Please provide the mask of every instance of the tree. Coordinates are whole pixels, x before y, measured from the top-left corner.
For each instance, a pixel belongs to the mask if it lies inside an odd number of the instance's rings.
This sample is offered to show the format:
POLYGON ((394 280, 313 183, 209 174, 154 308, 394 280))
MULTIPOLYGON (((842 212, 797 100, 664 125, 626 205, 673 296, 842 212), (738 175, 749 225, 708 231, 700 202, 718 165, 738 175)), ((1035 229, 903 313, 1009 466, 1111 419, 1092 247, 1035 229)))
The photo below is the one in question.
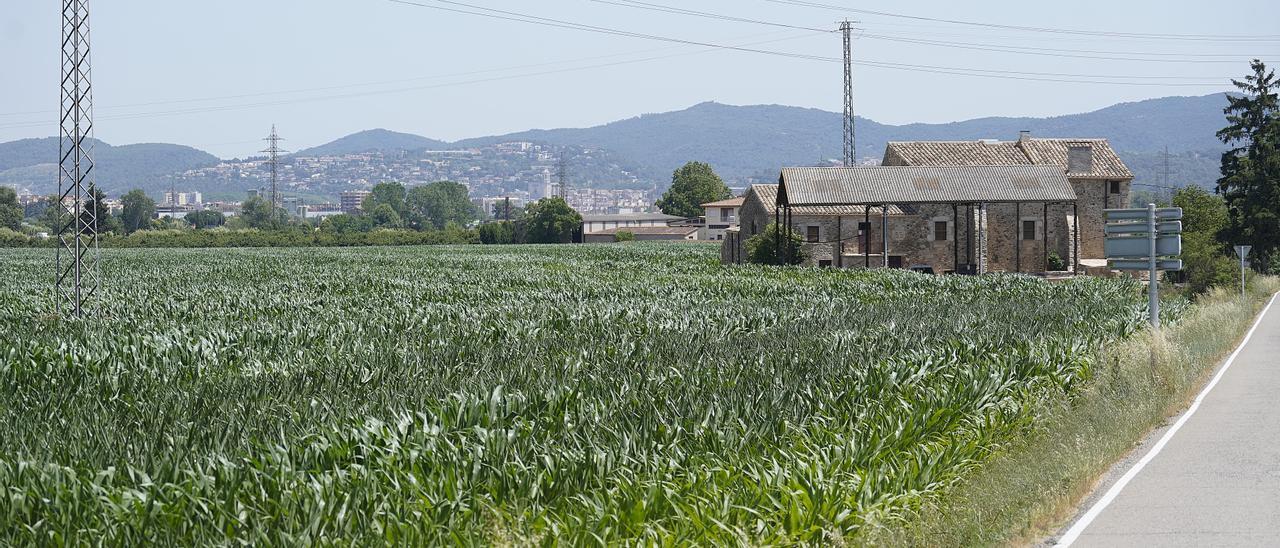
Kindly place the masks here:
POLYGON ((183 219, 185 221, 193 227, 197 229, 204 229, 224 226, 226 222, 226 216, 220 212, 212 210, 189 212, 183 219))
POLYGON ((371 194, 365 198, 361 205, 361 210, 367 214, 372 212, 378 205, 386 204, 402 219, 407 213, 405 201, 406 192, 404 186, 397 182, 385 182, 375 185, 371 190, 371 194))
POLYGON ((17 199, 16 191, 8 187, 0 187, 0 227, 6 228, 16 231, 20 229, 25 215, 24 209, 20 205, 17 199))
POLYGON ((327 217, 320 223, 320 231, 333 234, 350 234, 362 232, 368 232, 373 227, 368 217, 345 214, 338 215, 327 217))
POLYGON ((796 265, 803 263, 808 257, 803 248, 803 240, 800 234, 792 230, 784 228, 781 232, 775 223, 770 223, 763 232, 750 238, 745 242, 748 262, 760 264, 777 265, 789 264, 796 265))
POLYGON ((106 203, 106 197, 105 193, 94 186, 89 192, 91 199, 86 203, 84 217, 86 224, 93 223, 95 232, 101 234, 115 231, 120 229, 120 225, 117 219, 111 215, 109 206, 106 203))
POLYGON ((380 203, 367 214, 367 215, 373 226, 377 228, 400 228, 403 226, 401 217, 389 203, 380 203))
POLYGON ((503 245, 516 243, 515 229, 514 223, 508 222, 494 222, 482 224, 479 228, 479 235, 481 243, 489 245, 503 245))
POLYGON ((1217 133, 1218 138, 1231 147, 1221 158, 1221 177, 1217 183, 1217 192, 1223 196, 1227 210, 1227 224, 1221 236, 1231 243, 1252 245, 1256 264, 1261 264, 1264 270, 1271 270, 1280 260, 1280 102, 1277 98, 1280 83, 1259 59, 1250 63, 1253 73, 1242 80, 1231 80, 1244 94, 1240 96, 1227 95, 1228 106, 1223 110, 1229 125, 1217 133))
POLYGON ((1233 284, 1238 277, 1237 264, 1231 257, 1229 246, 1217 239, 1217 235, 1225 228, 1228 222, 1227 208, 1223 199, 1195 185, 1177 190, 1173 197, 1173 205, 1183 209, 1183 271, 1169 273, 1168 278, 1186 283, 1191 294, 1203 293, 1212 287, 1233 284))
POLYGON ((671 186, 656 204, 663 213, 688 218, 701 216, 703 212, 701 204, 730 198, 731 194, 727 186, 708 164, 700 162, 690 162, 674 172, 671 186))
POLYGON ((405 201, 411 227, 420 229, 430 227, 442 230, 450 221, 463 226, 479 217, 477 209, 470 200, 467 186, 448 181, 441 181, 426 185, 415 187, 409 191, 405 201))
POLYGON ((270 200, 259 196, 255 196, 242 203, 241 210, 241 218, 247 227, 268 230, 277 230, 284 227, 288 222, 286 213, 282 209, 274 207, 270 200))
POLYGON ((528 206, 523 217, 525 238, 528 243, 568 243, 572 241, 574 233, 582 226, 582 218, 580 214, 569 206, 562 197, 552 197, 543 199, 528 206))
POLYGON ((46 206, 41 215, 41 224, 45 225, 49 230, 51 234, 57 234, 65 223, 69 220, 66 209, 60 204, 58 195, 50 195, 44 199, 46 206))
POLYGON ((491 218, 495 220, 514 220, 520 218, 523 212, 523 208, 512 204, 508 212, 508 203, 505 201, 501 201, 492 205, 491 218))
POLYGON ((155 215, 156 203, 140 189, 134 189, 125 194, 122 198, 123 209, 121 218, 124 230, 126 234, 147 228, 155 215))

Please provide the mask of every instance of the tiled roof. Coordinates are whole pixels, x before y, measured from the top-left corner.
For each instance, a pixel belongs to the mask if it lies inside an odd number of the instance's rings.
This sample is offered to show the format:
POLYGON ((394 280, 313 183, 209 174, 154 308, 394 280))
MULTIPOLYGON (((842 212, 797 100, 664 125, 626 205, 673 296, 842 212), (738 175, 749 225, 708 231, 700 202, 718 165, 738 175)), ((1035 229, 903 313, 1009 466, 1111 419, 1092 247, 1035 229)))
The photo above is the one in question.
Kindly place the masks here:
POLYGON ((1091 171, 1066 173, 1072 178, 1133 179, 1133 174, 1114 151, 1106 139, 1060 139, 1027 138, 1017 141, 982 140, 978 141, 909 141, 888 143, 884 157, 884 165, 935 166, 982 166, 1047 165, 1058 166, 1065 171, 1068 165, 1068 150, 1073 147, 1087 147, 1091 150, 1092 167, 1091 171))
MULTIPOLYGON (((861 216, 866 214, 866 207, 859 205, 819 205, 815 206, 797 206, 792 209, 793 214, 800 215, 822 215, 861 216)), ((747 194, 755 193, 759 198, 766 212, 772 216, 776 208, 777 185, 769 184, 755 184, 751 188, 747 194)), ((894 204, 889 206, 889 216, 901 216, 914 214, 914 210, 908 206, 894 204)), ((880 207, 873 207, 870 212, 879 215, 880 207)))
POLYGON ((1053 165, 1066 167, 1068 163, 1068 149, 1075 147, 1088 147, 1092 152, 1092 170, 1085 172, 1067 172, 1068 177, 1079 178, 1133 179, 1134 175, 1112 149, 1106 139, 1029 139, 1021 146, 1032 161, 1041 165, 1053 165))
POLYGON ((892 165, 887 160, 892 154, 905 163, 896 165, 931 166, 966 166, 1029 165, 1034 164, 1015 142, 1001 141, 911 141, 909 142, 889 142, 886 152, 886 165, 892 165))
POLYGON ((1076 201, 1076 195, 1062 170, 1054 166, 956 166, 940 167, 884 166, 824 168, 784 168, 782 173, 783 199, 797 206, 852 204, 867 204, 1045 202, 1076 201))
POLYGON ((729 199, 712 202, 701 204, 701 207, 705 208, 712 207, 739 207, 745 202, 745 197, 735 197, 729 199))

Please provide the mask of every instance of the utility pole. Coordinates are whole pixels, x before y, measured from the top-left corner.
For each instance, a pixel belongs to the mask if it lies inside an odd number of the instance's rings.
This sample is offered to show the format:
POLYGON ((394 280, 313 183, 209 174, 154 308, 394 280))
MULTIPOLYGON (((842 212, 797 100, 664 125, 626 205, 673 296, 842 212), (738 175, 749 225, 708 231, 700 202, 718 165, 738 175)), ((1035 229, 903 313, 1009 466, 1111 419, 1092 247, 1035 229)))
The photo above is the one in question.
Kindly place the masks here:
POLYGON ((270 171, 270 197, 273 213, 282 206, 278 186, 278 176, 279 154, 285 151, 279 148, 279 141, 285 140, 278 135, 275 124, 273 124, 271 134, 265 139, 269 144, 268 148, 261 152, 268 153, 268 163, 270 171))
POLYGON ((88 9, 86 0, 63 0, 62 5, 62 43, 58 202, 51 207, 57 207, 57 232, 59 240, 55 261, 55 308, 59 314, 80 319, 88 312, 87 306, 98 290, 99 281, 97 270, 98 257, 97 204, 91 204, 96 190, 93 180, 94 163, 91 157, 93 121, 88 9), (69 204, 71 218, 65 218, 69 204))
POLYGON ((1164 148, 1163 167, 1164 167, 1163 180, 1164 191, 1169 194, 1170 203, 1172 203, 1172 197, 1173 191, 1170 185, 1170 158, 1167 144, 1164 148))
POLYGON ((852 67, 852 25, 850 21, 846 20, 839 25, 843 36, 844 60, 844 109, 843 132, 843 158, 845 166, 850 167, 856 165, 856 149, 852 67))
POLYGON ((563 151, 560 154, 558 162, 558 194, 567 204, 568 194, 567 190, 568 176, 568 162, 563 151))

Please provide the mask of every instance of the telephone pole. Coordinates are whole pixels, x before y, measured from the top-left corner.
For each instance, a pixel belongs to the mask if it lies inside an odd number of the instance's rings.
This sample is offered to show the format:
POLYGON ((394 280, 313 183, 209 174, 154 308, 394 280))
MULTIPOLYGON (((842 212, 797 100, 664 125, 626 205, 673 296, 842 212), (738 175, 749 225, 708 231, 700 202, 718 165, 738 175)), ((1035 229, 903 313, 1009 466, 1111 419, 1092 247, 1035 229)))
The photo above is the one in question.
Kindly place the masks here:
POLYGON ((852 23, 846 19, 840 25, 843 38, 844 60, 844 110, 843 133, 843 158, 845 166, 852 166, 856 164, 856 148, 855 131, 852 62, 852 23))
POLYGON ((268 163, 270 171, 270 197, 274 216, 274 211, 282 206, 278 186, 278 177, 279 153, 286 152, 279 148, 279 142, 283 140, 278 134, 275 125, 273 125, 270 136, 264 139, 269 143, 268 149, 261 151, 268 154, 268 163))
POLYGON ((60 244, 57 248, 55 270, 55 307, 60 315, 81 318, 88 312, 87 306, 98 290, 97 264, 98 260, 97 207, 90 207, 94 196, 92 145, 91 137, 93 129, 88 0, 63 0, 62 5, 62 41, 58 203, 50 205, 57 208, 57 232, 60 244))

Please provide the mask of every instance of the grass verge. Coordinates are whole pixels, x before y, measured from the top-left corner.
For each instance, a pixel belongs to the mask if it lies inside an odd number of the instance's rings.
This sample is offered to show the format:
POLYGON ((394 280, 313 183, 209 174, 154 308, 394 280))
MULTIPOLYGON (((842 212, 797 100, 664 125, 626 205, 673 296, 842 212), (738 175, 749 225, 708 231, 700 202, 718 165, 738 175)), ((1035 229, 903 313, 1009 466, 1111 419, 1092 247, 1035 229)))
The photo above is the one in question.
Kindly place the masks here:
POLYGON ((907 525, 888 526, 875 530, 864 540, 871 544, 952 546, 1032 544, 1052 533, 1073 515, 1079 502, 1089 495, 1099 477, 1169 416, 1185 408, 1216 367, 1237 346, 1263 306, 1280 288, 1280 278, 1257 278, 1243 301, 1238 292, 1218 289, 1202 297, 1180 322, 1157 333, 1145 331, 1100 352, 1101 359, 1092 383, 1072 399, 1057 402, 1035 430, 1016 444, 1006 447, 980 471, 937 502, 924 506, 907 525))

